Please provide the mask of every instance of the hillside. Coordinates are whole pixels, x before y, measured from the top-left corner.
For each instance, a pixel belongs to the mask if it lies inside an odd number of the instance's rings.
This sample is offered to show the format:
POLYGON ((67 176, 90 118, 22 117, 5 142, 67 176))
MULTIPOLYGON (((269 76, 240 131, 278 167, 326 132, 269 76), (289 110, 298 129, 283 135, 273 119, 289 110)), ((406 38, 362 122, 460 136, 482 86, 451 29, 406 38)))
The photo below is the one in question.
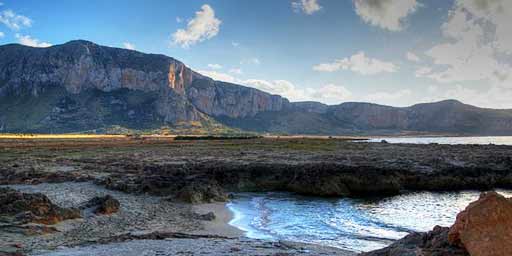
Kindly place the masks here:
POLYGON ((239 130, 288 134, 322 134, 326 135, 359 134, 436 133, 486 135, 512 135, 512 110, 483 109, 452 100, 401 108, 365 103, 350 102, 331 106, 316 102, 290 103, 286 98, 239 85, 216 81, 195 72, 179 61, 163 55, 145 54, 137 51, 101 46, 87 41, 79 40, 47 48, 35 48, 14 44, 0 46, 0 132, 21 132, 60 133, 90 131, 104 131, 112 127, 119 127, 123 129, 153 131, 163 127, 178 128, 184 132, 234 132, 239 130))

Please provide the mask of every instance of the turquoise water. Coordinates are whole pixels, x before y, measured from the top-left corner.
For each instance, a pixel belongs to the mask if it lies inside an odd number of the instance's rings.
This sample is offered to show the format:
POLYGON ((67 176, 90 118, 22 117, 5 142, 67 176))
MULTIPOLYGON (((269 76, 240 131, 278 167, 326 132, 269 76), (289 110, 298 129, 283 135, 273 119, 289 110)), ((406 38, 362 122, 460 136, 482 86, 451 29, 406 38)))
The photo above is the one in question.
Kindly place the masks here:
POLYGON ((428 144, 432 143, 445 144, 471 144, 486 145, 490 144, 501 145, 512 145, 512 136, 496 136, 492 137, 398 137, 392 138, 394 137, 372 138, 366 142, 381 142, 383 139, 390 143, 397 143, 420 144, 428 144))
MULTIPOLYGON (((255 193, 240 194, 227 206, 233 211, 235 216, 230 224, 246 232, 246 236, 252 238, 274 240, 283 240, 312 243, 336 247, 359 252, 382 248, 414 231, 429 231, 436 225, 451 226, 455 220, 456 214, 466 207, 471 201, 477 200, 480 192, 472 191, 465 192, 433 193, 428 192, 412 193, 381 199, 354 199, 346 198, 330 199, 299 196, 287 193, 255 193)), ((508 197, 512 196, 512 191, 498 191, 508 197)))

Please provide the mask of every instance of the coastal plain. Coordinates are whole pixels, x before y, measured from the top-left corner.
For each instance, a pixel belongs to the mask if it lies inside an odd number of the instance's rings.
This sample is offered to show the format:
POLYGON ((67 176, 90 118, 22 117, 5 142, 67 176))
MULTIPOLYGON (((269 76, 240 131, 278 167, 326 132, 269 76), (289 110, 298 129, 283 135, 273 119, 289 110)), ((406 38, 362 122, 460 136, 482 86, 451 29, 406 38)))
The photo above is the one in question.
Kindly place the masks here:
MULTIPOLYGON (((79 219, 67 220, 44 229, 39 224, 36 232, 27 232, 26 225, 9 223, 0 217, 0 251, 8 255, 89 255, 113 252, 113 247, 120 250, 139 249, 138 254, 148 251, 150 255, 193 255, 205 252, 221 255, 353 255, 353 253, 333 248, 287 242, 262 241, 243 238, 243 233, 229 226, 230 212, 223 206, 236 192, 258 192, 283 191, 306 195, 329 197, 357 197, 393 195, 420 190, 437 191, 475 189, 512 188, 512 147, 495 145, 428 145, 372 143, 345 138, 276 137, 264 138, 210 140, 185 139, 177 140, 173 137, 152 137, 108 136, 104 137, 58 138, 4 138, 0 140, 0 185, 26 193, 42 193, 59 207, 78 208, 85 202, 96 196, 110 195, 120 202, 119 212, 108 216, 96 216, 83 211, 79 219), (164 251, 157 248, 171 248, 179 251, 164 251)), ((32 225, 30 231, 36 230, 32 225)))

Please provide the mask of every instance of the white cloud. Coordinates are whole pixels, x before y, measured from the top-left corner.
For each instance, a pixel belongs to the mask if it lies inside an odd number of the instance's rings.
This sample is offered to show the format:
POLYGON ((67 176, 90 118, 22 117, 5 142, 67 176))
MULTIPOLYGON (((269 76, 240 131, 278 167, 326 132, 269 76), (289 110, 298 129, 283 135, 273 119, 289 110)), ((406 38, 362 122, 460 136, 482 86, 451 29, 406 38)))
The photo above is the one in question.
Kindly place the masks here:
POLYGON ((0 23, 2 23, 11 29, 17 31, 23 28, 31 27, 32 25, 32 20, 29 18, 25 16, 16 14, 16 13, 11 10, 5 10, 0 13, 0 23))
POLYGON ((240 43, 234 41, 230 43, 232 44, 232 46, 236 48, 240 46, 240 43))
POLYGON ((311 97, 315 100, 327 103, 338 104, 344 101, 351 99, 352 95, 352 94, 349 90, 342 86, 331 84, 327 84, 316 90, 311 91, 311 97))
POLYGON ((420 62, 421 60, 417 55, 411 52, 407 52, 406 54, 406 58, 410 61, 415 62, 420 62))
POLYGON ((424 77, 429 77, 430 74, 431 76, 432 70, 433 72, 432 68, 428 67, 422 67, 418 69, 415 72, 415 76, 419 78, 424 77))
POLYGON ((199 42, 201 42, 214 37, 219 33, 222 21, 215 17, 215 11, 208 5, 203 5, 200 11, 196 12, 196 16, 188 22, 186 29, 180 29, 172 35, 172 39, 174 43, 180 45, 185 48, 187 48, 199 42))
POLYGON ((183 21, 184 20, 180 17, 176 17, 176 22, 178 23, 182 23, 183 21))
POLYGON ((124 42, 123 44, 124 48, 131 50, 135 50, 136 48, 137 47, 133 44, 128 42, 124 42))
POLYGON ((37 39, 33 38, 28 35, 24 35, 16 34, 15 36, 18 40, 19 43, 23 45, 34 47, 44 48, 52 46, 52 44, 45 42, 41 42, 37 39))
POLYGON ((510 26, 512 11, 512 1, 508 0, 457 0, 456 5, 458 9, 464 9, 473 16, 473 20, 480 23, 484 26, 491 26, 495 31, 493 36, 495 40, 494 45, 499 50, 508 53, 512 53, 512 26, 510 26))
POLYGON ((240 80, 231 75, 224 73, 211 70, 198 70, 199 73, 203 75, 211 78, 215 80, 220 81, 231 83, 238 83, 241 81, 240 80))
POLYGON ((504 82, 512 71, 511 63, 500 59, 500 52, 507 52, 508 47, 512 47, 507 42, 510 34, 500 34, 500 31, 510 29, 510 25, 499 23, 505 21, 500 18, 505 13, 512 16, 512 1, 490 0, 473 0, 469 1, 457 1, 449 14, 448 20, 443 24, 441 28, 445 41, 435 46, 426 52, 426 55, 431 57, 434 64, 438 66, 439 71, 430 73, 428 77, 442 83, 449 83, 465 81, 481 81, 485 80, 489 83, 499 84, 504 82), (499 8, 494 12, 490 12, 495 8, 499 8))
POLYGON ((295 12, 302 12, 308 15, 311 15, 321 10, 322 6, 319 5, 318 0, 298 0, 294 2, 292 2, 292 7, 295 12))
POLYGON ((218 64, 208 64, 207 66, 211 69, 222 69, 223 67, 222 65, 218 64))
POLYGON ((349 58, 339 59, 331 63, 326 63, 317 65, 312 68, 316 71, 327 72, 334 72, 340 70, 349 70, 353 72, 359 73, 363 75, 373 75, 385 72, 392 73, 397 71, 398 67, 393 63, 367 57, 364 52, 359 52, 349 58))
POLYGON ((0 32, 0 38, 3 38, 5 35, 3 32, 0 32))
POLYGON ((229 70, 229 73, 236 74, 243 74, 243 73, 242 69, 238 68, 233 68, 229 70))
POLYGON ((421 5, 415 0, 354 0, 356 13, 361 17, 363 21, 371 25, 380 27, 392 31, 402 31, 407 16, 414 13, 421 5))

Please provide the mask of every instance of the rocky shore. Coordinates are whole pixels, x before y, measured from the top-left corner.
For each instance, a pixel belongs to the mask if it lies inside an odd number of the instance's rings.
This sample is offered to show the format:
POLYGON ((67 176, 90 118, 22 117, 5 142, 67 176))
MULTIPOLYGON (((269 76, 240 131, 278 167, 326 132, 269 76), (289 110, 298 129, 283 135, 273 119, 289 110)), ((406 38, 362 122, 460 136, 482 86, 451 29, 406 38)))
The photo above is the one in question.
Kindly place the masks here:
MULTIPOLYGON (((79 219, 61 218, 55 225, 43 225, 35 235, 28 235, 18 229, 0 227, 0 253, 31 253, 59 255, 101 255, 118 246, 127 250, 136 248, 152 250, 149 255, 199 254, 210 251, 223 255, 227 250, 232 255, 257 255, 257 248, 267 248, 269 255, 295 255, 304 251, 313 255, 351 255, 352 253, 336 249, 302 245, 284 246, 278 243, 241 239, 238 233, 226 227, 226 221, 217 221, 222 214, 218 210, 199 209, 196 204, 223 202, 228 200, 231 192, 253 192, 284 191, 317 196, 341 196, 394 195, 409 190, 446 190, 512 188, 512 147, 491 145, 406 145, 356 142, 334 139, 270 139, 206 141, 178 141, 160 138, 125 138, 93 140, 0 140, 0 184, 22 193, 43 195, 58 209, 68 209, 79 212, 79 219), (196 240, 202 247, 195 252, 181 251, 158 251, 172 243, 174 248, 184 248, 196 240)), ((413 236, 408 239, 436 245, 437 237, 446 235, 446 229, 436 229, 430 234, 413 236)))
POLYGON ((61 141, 18 142, 14 143, 0 141, 3 156, 0 165, 0 184, 29 184, 45 182, 90 181, 110 189, 131 193, 146 193, 158 196, 166 196, 186 202, 203 202, 226 201, 228 192, 288 191, 307 195, 326 196, 356 196, 397 194, 404 190, 458 190, 469 189, 486 190, 496 188, 512 188, 512 147, 489 145, 404 145, 380 143, 358 143, 341 140, 303 139, 269 139, 213 141, 131 140, 122 140, 85 142, 61 141))
POLYGON ((178 254, 191 255, 272 255, 353 255, 353 253, 337 249, 297 243, 261 241, 241 238, 242 232, 227 224, 231 217, 227 208, 222 204, 202 204, 194 205, 170 201, 164 198, 145 195, 136 195, 108 190, 89 182, 81 183, 66 182, 62 183, 30 185, 13 185, 3 189, 26 195, 36 195, 46 198, 51 204, 72 209, 81 209, 79 219, 68 220, 48 225, 40 225, 30 224, 30 227, 39 227, 40 233, 28 232, 24 229, 16 228, 5 220, 0 221, 0 255, 134 255, 174 255, 178 254), (119 212, 106 215, 102 213, 97 214, 98 207, 98 202, 104 204, 116 197, 120 205, 119 212))
POLYGON ((512 238, 512 198, 508 199, 501 195, 495 192, 482 193, 479 199, 468 206, 465 210, 458 214, 456 222, 451 228, 436 226, 431 232, 425 233, 413 233, 398 241, 386 248, 372 252, 359 254, 362 256, 454 256, 507 256, 512 254, 512 245, 510 241, 512 238))

